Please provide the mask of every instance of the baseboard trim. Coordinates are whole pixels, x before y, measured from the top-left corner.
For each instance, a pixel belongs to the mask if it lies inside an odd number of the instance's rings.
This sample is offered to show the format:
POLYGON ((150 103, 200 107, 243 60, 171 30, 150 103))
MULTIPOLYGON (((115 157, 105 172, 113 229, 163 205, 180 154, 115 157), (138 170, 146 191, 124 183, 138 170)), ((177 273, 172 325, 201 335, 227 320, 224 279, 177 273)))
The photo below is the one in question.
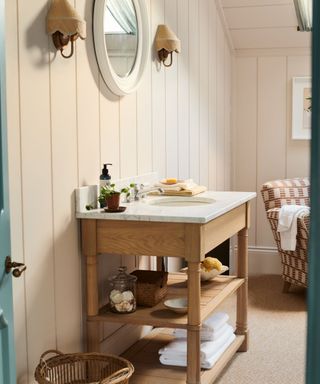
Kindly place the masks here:
MULTIPOLYGON (((274 247, 269 247, 249 246, 248 251, 248 262, 249 276, 259 275, 264 274, 281 274, 282 269, 280 257, 276 248, 274 247)), ((235 247, 234 252, 234 257, 231 258, 231 271, 233 274, 236 269, 237 251, 237 247, 235 247)))

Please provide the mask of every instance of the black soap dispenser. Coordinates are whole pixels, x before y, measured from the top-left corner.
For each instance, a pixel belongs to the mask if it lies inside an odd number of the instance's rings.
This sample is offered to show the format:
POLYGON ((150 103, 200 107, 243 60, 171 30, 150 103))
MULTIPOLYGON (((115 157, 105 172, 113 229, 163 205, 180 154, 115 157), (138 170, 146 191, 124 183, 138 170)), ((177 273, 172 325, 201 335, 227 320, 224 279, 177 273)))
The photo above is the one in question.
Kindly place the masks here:
POLYGON ((111 181, 111 175, 109 174, 108 165, 112 165, 111 163, 107 163, 103 165, 103 167, 102 172, 100 176, 100 187, 107 186, 105 185, 110 185, 111 181))

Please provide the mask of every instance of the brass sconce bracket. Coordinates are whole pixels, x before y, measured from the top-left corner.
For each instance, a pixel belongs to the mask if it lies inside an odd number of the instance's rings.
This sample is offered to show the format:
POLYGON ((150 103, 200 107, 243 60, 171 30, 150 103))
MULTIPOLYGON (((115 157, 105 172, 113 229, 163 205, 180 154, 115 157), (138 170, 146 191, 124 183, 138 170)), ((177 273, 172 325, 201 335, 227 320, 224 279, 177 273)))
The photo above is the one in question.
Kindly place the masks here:
POLYGON ((173 61, 172 60, 172 52, 168 52, 168 51, 164 49, 160 49, 162 50, 158 51, 158 54, 160 62, 166 67, 170 67, 171 66, 173 61), (170 63, 168 64, 166 64, 166 61, 169 56, 170 56, 170 63))
POLYGON ((59 31, 58 31, 51 35, 53 40, 54 45, 57 50, 60 50, 61 54, 64 58, 69 58, 73 55, 74 51, 74 42, 78 36, 74 35, 72 36, 64 35, 59 31), (71 50, 69 55, 65 55, 63 52, 64 48, 69 44, 70 41, 71 43, 71 50))

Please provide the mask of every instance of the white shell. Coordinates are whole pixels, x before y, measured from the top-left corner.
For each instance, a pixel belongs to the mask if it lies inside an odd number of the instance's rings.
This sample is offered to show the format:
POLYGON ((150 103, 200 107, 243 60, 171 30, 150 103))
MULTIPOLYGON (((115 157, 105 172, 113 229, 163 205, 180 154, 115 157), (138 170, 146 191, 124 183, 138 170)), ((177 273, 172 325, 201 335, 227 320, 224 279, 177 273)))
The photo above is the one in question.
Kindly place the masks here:
POLYGON ((121 294, 123 295, 123 300, 128 301, 130 301, 134 299, 134 296, 132 292, 128 290, 129 291, 125 291, 121 294))
POLYGON ((132 311, 133 307, 133 305, 126 301, 122 301, 121 303, 115 305, 116 310, 119 312, 128 312, 132 311))
POLYGON ((122 302, 123 300, 123 295, 120 291, 116 290, 112 290, 114 291, 111 291, 110 295, 110 299, 114 304, 118 304, 122 302))

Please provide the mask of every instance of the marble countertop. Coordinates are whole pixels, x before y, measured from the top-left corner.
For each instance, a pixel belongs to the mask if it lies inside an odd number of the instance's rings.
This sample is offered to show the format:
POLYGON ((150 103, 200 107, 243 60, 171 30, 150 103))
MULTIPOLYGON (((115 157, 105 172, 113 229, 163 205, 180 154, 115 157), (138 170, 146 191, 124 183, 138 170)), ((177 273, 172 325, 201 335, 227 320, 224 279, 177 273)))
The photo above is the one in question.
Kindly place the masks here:
POLYGON ((121 206, 126 206, 126 211, 119 213, 108 213, 101 209, 94 209, 89 211, 76 213, 76 218, 81 219, 121 220, 138 221, 170 222, 191 223, 206 223, 243 204, 255 198, 256 192, 233 192, 229 191, 225 192, 212 191, 208 191, 195 196, 193 198, 202 197, 214 199, 214 203, 191 206, 164 206, 149 204, 155 199, 167 199, 167 196, 156 196, 148 197, 142 200, 128 203, 121 203, 121 206))

